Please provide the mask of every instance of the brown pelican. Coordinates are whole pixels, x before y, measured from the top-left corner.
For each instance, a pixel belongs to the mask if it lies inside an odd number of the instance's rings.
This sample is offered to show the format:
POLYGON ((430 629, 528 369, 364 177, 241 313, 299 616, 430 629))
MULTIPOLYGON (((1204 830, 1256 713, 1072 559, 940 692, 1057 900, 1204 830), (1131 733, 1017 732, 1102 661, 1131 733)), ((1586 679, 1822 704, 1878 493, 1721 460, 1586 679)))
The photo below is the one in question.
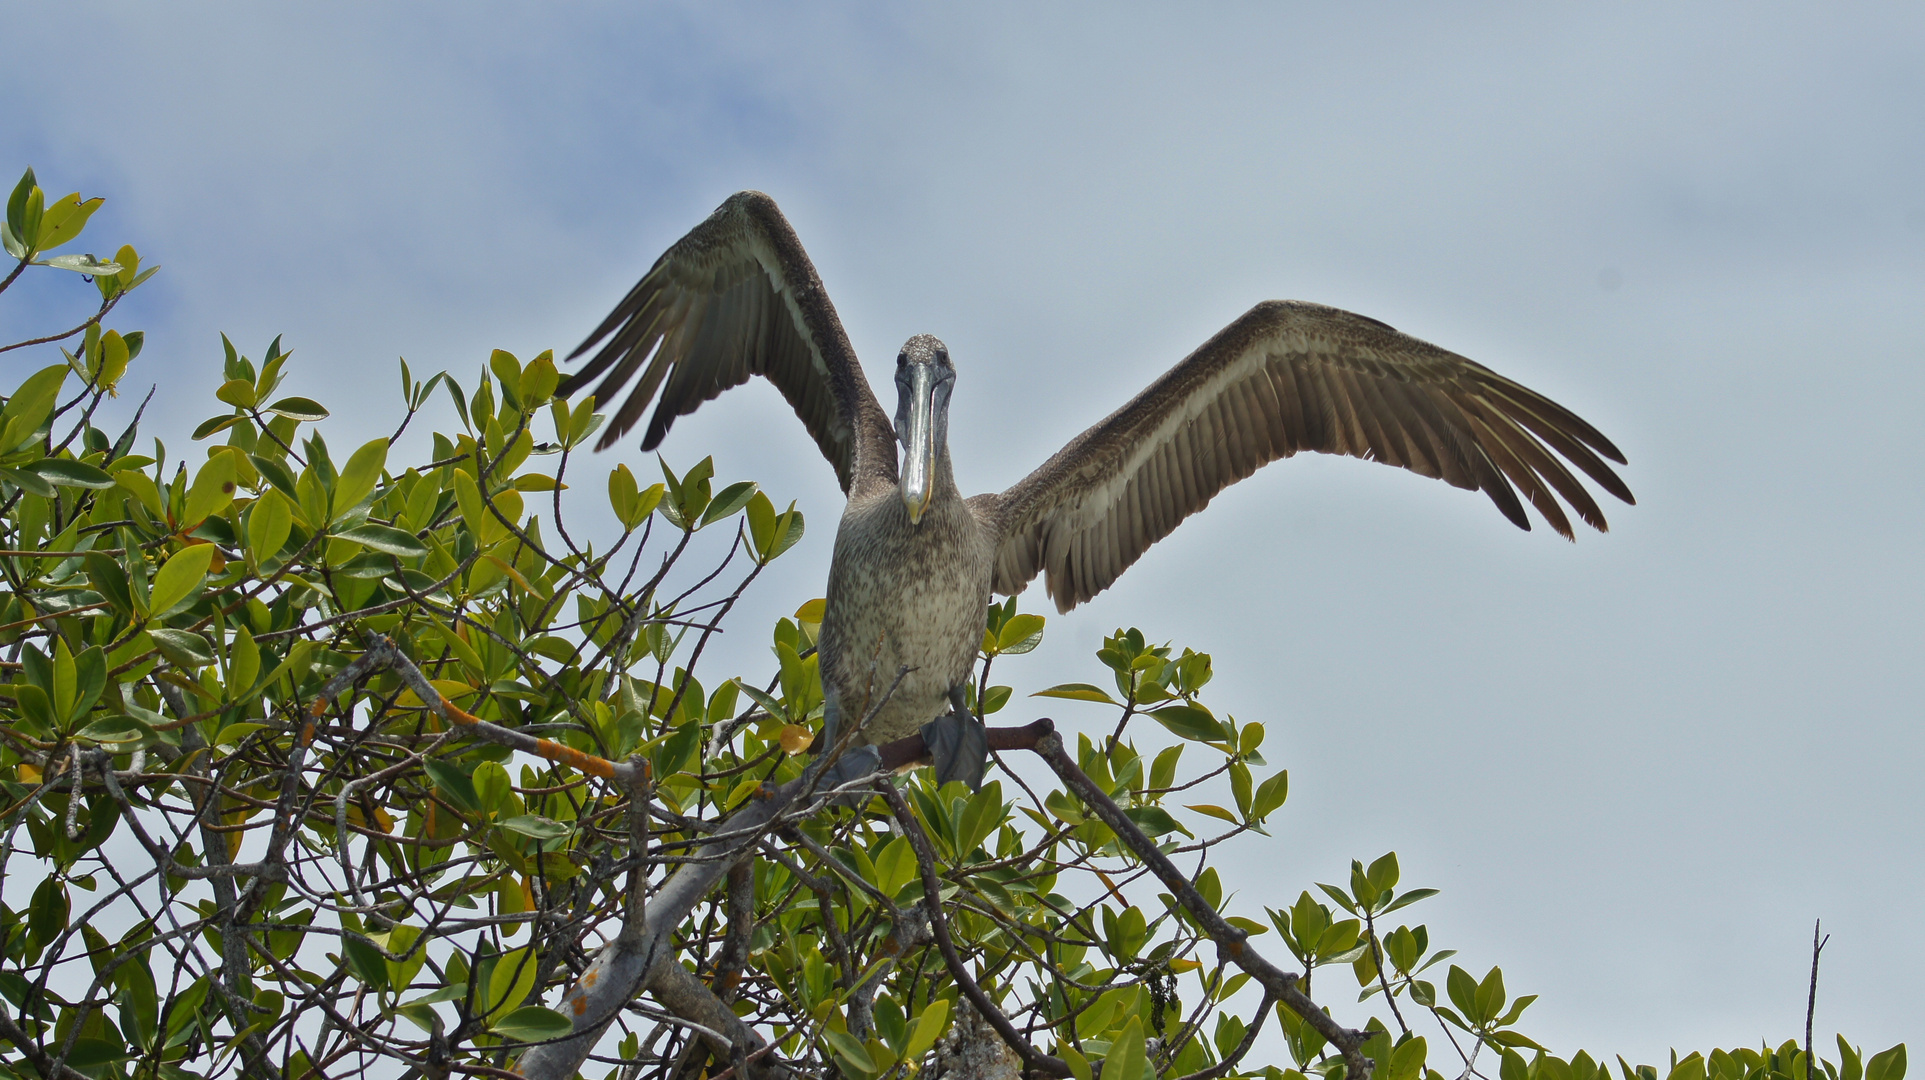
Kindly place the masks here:
POLYGON ((868 752, 846 755, 832 776, 840 782, 874 770, 874 746, 922 730, 941 778, 979 784, 986 764, 982 723, 966 710, 963 691, 982 638, 990 593, 1020 593, 1040 572, 1060 612, 1096 596, 1157 541, 1224 488, 1270 461, 1306 450, 1373 459, 1485 493, 1518 528, 1531 528, 1517 491, 1565 538, 1574 534, 1557 496, 1594 529, 1607 528, 1599 506, 1558 457, 1628 504, 1632 492, 1600 457, 1626 462, 1609 440, 1569 410, 1481 365, 1356 314, 1305 302, 1261 302, 1008 490, 964 499, 955 487, 945 435, 955 371, 945 344, 926 334, 911 338, 896 357, 897 410, 893 427, 872 391, 814 268, 772 199, 753 190, 735 195, 663 255, 569 359, 601 346, 560 391, 567 395, 605 372, 595 396, 605 402, 641 373, 596 447, 605 450, 660 396, 641 447, 654 450, 677 417, 758 374, 781 390, 833 468, 848 499, 836 538, 819 641, 827 747, 844 718, 861 718, 880 696, 883 704, 853 741, 868 752))

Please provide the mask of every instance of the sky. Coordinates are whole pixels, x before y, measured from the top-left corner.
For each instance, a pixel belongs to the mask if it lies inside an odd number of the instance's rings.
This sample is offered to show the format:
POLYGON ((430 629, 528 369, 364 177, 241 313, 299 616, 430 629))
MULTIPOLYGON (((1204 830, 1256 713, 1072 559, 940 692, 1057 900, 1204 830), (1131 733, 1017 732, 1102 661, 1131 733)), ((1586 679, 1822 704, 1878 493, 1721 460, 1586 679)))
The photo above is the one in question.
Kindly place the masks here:
MULTIPOLYGON (((6 25, 40 60, 0 69, 0 170, 32 165, 49 191, 106 196, 87 239, 132 243, 163 271, 116 310, 111 324, 149 334, 127 384, 159 384, 147 426, 180 454, 220 380, 220 332, 256 358, 276 333, 297 351, 286 390, 322 400, 336 446, 387 433, 399 415, 396 359, 473 379, 490 350, 572 349, 661 251, 739 188, 769 191, 794 224, 872 373, 913 333, 944 337, 959 369, 950 437, 961 486, 1001 490, 1260 299, 1301 298, 1358 311, 1484 363, 1572 407, 1626 451, 1637 507, 1608 505, 1609 535, 1516 531, 1479 495, 1352 459, 1280 461, 1223 494, 1092 603, 1059 618, 1036 587, 1021 602, 1052 617, 1042 649, 997 671, 1023 691, 1099 677, 1090 652, 1120 625, 1215 656, 1212 707, 1267 727, 1266 757, 1291 771, 1291 803, 1222 868, 1246 915, 1395 849, 1407 884, 1444 890, 1414 912, 1477 973, 1499 963, 1513 993, 1539 993, 1525 1026, 1552 1047, 1633 1058, 1801 1036, 1812 920, 1829 931, 1815 1025, 1875 1049, 1925 1034, 1924 938, 1913 898, 1925 893, 1925 736, 1920 733, 1925 458, 1915 434, 1925 374, 1925 9, 1901 4, 1382 4, 1338 5, 492 5, 4 5, 6 25)), ((759 628, 821 591, 840 499, 833 477, 773 389, 756 384, 679 422, 663 450, 680 468, 711 452, 723 478, 753 478, 810 514, 811 533, 749 597, 740 625, 759 628)), ((51 272, 17 286, 0 313, 8 341, 84 318, 92 290, 51 272)), ((998 721, 1049 714, 1071 729, 1105 722, 1090 706, 1019 698, 998 721)), ((725 667, 768 669, 760 629, 724 645, 725 667)), ((58 358, 0 355, 0 383, 58 358)), ((631 443, 608 457, 654 469, 631 443)))

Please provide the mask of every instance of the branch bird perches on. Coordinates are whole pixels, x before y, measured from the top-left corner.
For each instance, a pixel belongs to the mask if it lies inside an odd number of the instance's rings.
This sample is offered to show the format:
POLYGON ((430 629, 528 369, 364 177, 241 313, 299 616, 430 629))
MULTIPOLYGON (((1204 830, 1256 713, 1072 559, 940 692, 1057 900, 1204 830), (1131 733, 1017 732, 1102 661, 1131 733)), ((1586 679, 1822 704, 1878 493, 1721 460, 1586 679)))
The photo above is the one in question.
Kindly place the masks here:
POLYGON ((1572 469, 1627 504, 1633 494, 1608 464, 1626 458, 1606 437, 1567 408, 1487 368, 1366 317, 1308 302, 1261 302, 1008 490, 964 499, 954 484, 946 436, 954 369, 946 345, 927 334, 909 339, 896 359, 898 407, 893 424, 872 391, 816 271, 772 199, 754 191, 738 193, 665 253, 570 358, 594 353, 559 389, 565 397, 596 381, 596 399, 610 401, 633 383, 597 445, 607 449, 655 406, 641 447, 658 447, 676 418, 758 374, 779 388, 835 471, 848 500, 832 557, 819 645, 828 741, 878 698, 880 673, 911 669, 831 780, 849 780, 874 767, 873 747, 922 730, 941 778, 979 784, 986 764, 981 722, 965 708, 963 691, 980 642, 990 593, 1019 593, 1040 574, 1060 612, 1092 598, 1216 493, 1271 461, 1307 450, 1379 461, 1486 494, 1508 520, 1529 530, 1526 501, 1563 537, 1575 536, 1565 507, 1602 532, 1605 515, 1572 469))

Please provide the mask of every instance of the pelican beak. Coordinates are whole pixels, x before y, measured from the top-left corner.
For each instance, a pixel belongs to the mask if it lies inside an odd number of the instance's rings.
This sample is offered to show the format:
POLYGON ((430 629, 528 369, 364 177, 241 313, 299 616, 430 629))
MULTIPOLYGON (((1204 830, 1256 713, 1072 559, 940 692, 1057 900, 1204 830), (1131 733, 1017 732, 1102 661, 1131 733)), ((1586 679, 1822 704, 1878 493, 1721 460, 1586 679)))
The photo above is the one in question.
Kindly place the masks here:
POLYGON ((916 364, 911 368, 906 430, 899 434, 905 449, 900 491, 912 523, 918 523, 930 504, 933 493, 937 454, 934 398, 938 374, 930 364, 916 364))

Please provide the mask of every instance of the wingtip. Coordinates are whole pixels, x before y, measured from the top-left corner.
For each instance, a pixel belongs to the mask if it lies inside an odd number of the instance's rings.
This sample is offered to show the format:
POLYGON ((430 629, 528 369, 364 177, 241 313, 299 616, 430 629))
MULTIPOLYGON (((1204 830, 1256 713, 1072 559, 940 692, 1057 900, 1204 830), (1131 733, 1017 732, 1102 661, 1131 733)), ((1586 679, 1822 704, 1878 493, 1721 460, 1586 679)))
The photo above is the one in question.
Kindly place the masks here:
POLYGON ((673 415, 664 415, 668 412, 664 406, 658 405, 644 437, 642 448, 645 452, 653 451, 663 442, 672 425, 673 415))

